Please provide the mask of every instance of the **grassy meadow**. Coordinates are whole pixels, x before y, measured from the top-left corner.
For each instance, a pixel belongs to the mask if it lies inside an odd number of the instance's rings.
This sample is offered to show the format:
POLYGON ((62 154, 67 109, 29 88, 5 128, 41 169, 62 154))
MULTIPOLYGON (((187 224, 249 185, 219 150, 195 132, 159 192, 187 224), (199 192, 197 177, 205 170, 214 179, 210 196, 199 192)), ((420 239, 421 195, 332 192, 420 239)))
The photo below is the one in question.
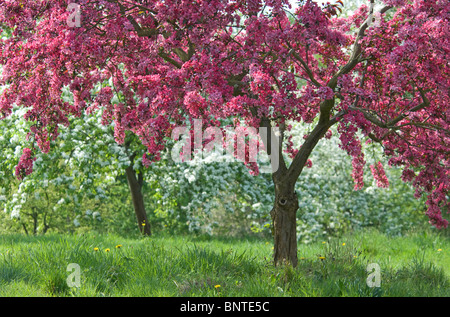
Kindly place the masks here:
POLYGON ((241 239, 198 236, 162 236, 127 238, 116 235, 57 235, 29 236, 14 234, 0 235, 0 297, 104 297, 126 297, 130 296, 147 297, 213 297, 217 296, 238 297, 417 297, 427 296, 444 297, 450 296, 450 242, 446 235, 429 230, 411 231, 403 237, 389 237, 376 231, 355 232, 339 238, 307 245, 299 245, 299 263, 297 267, 281 266, 274 267, 271 261, 272 253, 272 241, 253 238, 241 239), (380 268, 380 287, 369 287, 367 283, 368 274, 367 265, 375 262, 380 268), (73 271, 67 269, 70 263, 76 263, 80 269, 79 287, 70 287, 67 281, 73 271))

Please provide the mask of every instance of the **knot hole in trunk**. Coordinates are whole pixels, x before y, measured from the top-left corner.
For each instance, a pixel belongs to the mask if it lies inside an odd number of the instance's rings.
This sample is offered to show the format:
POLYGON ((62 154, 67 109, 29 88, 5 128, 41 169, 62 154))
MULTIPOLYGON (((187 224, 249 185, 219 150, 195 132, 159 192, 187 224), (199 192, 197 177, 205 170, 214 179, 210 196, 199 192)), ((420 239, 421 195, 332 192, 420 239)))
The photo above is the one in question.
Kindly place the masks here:
POLYGON ((285 206, 287 203, 289 201, 285 198, 281 198, 279 199, 279 203, 281 206, 285 206))

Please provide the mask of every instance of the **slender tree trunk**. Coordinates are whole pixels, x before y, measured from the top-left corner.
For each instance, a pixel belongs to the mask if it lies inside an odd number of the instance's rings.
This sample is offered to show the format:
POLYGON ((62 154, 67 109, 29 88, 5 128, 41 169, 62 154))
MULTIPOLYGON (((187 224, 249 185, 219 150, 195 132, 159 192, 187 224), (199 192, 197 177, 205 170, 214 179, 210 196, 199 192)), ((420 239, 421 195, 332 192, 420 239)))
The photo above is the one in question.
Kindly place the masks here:
POLYGON ((297 252, 296 212, 297 212, 299 205, 297 196, 293 185, 288 185, 284 183, 280 183, 274 180, 275 184, 275 200, 271 215, 273 223, 274 249, 274 264, 290 264, 295 267, 298 263, 297 252))
POLYGON ((29 235, 27 228, 24 222, 21 223, 24 230, 27 236, 29 235))
POLYGON ((132 166, 126 167, 126 175, 130 190, 132 198, 134 208, 139 228, 140 232, 144 235, 149 236, 151 235, 151 231, 149 221, 148 223, 144 202, 142 191, 143 182, 143 178, 142 173, 137 175, 132 166))
POLYGON ((50 226, 47 222, 47 212, 44 212, 43 217, 43 229, 42 233, 45 234, 48 230, 50 227, 50 226))
POLYGON ((32 207, 32 214, 31 214, 33 221, 33 235, 35 235, 37 234, 38 220, 38 212, 37 212, 35 207, 32 207))

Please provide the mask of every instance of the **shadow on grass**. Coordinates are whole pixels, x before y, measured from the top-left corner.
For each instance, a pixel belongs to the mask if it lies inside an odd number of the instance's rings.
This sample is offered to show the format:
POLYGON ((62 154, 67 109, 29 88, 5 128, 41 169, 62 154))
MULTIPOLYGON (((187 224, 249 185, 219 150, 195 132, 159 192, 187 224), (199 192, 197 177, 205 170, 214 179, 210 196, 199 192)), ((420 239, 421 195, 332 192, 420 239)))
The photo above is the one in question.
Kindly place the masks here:
POLYGON ((17 266, 11 265, 6 264, 1 261, 0 262, 0 285, 2 285, 10 283, 14 281, 34 282, 33 279, 32 275, 28 273, 23 269, 17 266))

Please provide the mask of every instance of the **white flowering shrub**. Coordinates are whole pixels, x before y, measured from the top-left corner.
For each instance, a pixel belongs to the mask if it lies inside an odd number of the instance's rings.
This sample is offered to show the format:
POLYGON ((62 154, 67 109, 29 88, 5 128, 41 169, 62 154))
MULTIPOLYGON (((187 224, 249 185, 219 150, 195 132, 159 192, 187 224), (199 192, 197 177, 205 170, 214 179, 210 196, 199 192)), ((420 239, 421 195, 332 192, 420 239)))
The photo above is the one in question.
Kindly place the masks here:
MULTIPOLYGON (((361 190, 355 191, 352 176, 352 163, 346 158, 347 154, 339 146, 340 141, 332 136, 330 139, 322 139, 317 146, 311 157, 312 167, 305 169, 296 185, 299 202, 299 209, 297 219, 298 240, 304 243, 308 243, 320 238, 325 238, 342 234, 350 230, 368 227, 375 227, 388 234, 397 235, 401 234, 410 228, 413 224, 423 223, 425 204, 424 200, 415 200, 414 195, 414 190, 400 179, 401 170, 390 168, 378 147, 366 144, 364 148, 365 158, 367 162, 364 175, 365 187, 361 190), (368 166, 378 162, 382 162, 386 170, 386 175, 391 185, 387 188, 378 188, 368 166)), ((296 125, 291 132, 294 136, 293 142, 301 142, 302 136, 308 133, 301 125, 296 125)))
MULTIPOLYGON (((146 174, 149 184, 158 184, 158 186, 151 188, 146 192, 149 204, 153 206, 156 214, 165 219, 165 225, 169 227, 188 230, 192 232, 206 233, 210 234, 224 232, 240 234, 248 233, 270 223, 269 214, 273 200, 271 189, 270 175, 251 176, 247 168, 241 162, 233 162, 225 163, 223 157, 219 157, 216 152, 207 153, 201 158, 196 155, 192 161, 181 163, 175 163, 166 155, 163 160, 150 166, 146 174)), ((228 160, 233 161, 230 156, 228 160)))
MULTIPOLYGON (((348 154, 339 148, 339 140, 332 138, 321 140, 311 158, 312 166, 304 171, 296 186, 299 199, 299 206, 297 227, 299 242, 309 243, 317 239, 321 239, 342 234, 350 230, 373 226, 389 234, 399 235, 415 224, 420 223, 419 218, 423 216, 424 202, 415 199, 411 187, 400 180, 399 171, 388 167, 380 150, 366 143, 365 150, 366 156, 365 187, 358 191, 354 190, 351 161, 344 157, 348 154), (383 161, 390 184, 389 188, 378 188, 368 166, 379 161, 383 161)), ((241 163, 222 163, 224 158, 214 157, 215 153, 201 159, 197 157, 192 161, 176 165, 168 159, 150 167, 149 177, 156 186, 150 195, 157 206, 158 214, 167 220, 167 226, 185 225, 191 231, 213 234, 222 232, 228 234, 238 232, 260 232, 270 235, 270 211, 273 205, 273 187, 268 174, 250 175, 248 169, 241 163)), ((307 131, 297 123, 290 132, 294 143, 301 143, 307 131)))
MULTIPOLYGON (((27 123, 23 118, 24 110, 15 109, 11 116, 0 121, 0 126, 3 132, 0 142, 2 157, 0 165, 0 193, 1 197, 0 201, 3 211, 12 218, 20 220, 24 227, 32 221, 35 232, 45 232, 50 226, 67 229, 93 223, 100 224, 103 219, 98 213, 102 204, 110 199, 112 185, 117 185, 115 180, 123 174, 125 168, 130 164, 129 157, 124 148, 115 142, 111 126, 102 126, 101 121, 101 113, 97 112, 88 116, 71 119, 71 126, 67 128, 63 126, 59 127, 60 136, 57 140, 52 142, 50 153, 37 152, 36 159, 33 164, 33 173, 18 181, 15 174, 15 167, 24 147, 31 147, 32 140, 27 139, 26 130, 27 123), (89 214, 85 209, 87 205, 98 210, 89 214), (68 218, 67 225, 62 224, 61 218, 68 218)), ((143 168, 136 162, 138 168, 143 168)))

